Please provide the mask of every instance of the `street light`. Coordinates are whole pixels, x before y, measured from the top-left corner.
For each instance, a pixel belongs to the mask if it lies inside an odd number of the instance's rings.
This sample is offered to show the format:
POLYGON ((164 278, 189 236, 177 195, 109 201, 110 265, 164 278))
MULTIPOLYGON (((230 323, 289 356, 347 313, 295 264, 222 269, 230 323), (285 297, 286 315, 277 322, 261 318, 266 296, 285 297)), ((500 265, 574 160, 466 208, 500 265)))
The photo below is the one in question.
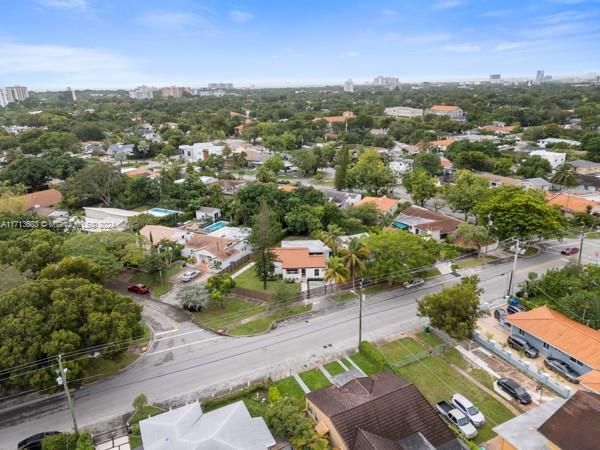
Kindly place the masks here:
POLYGON ((359 286, 360 292, 358 293, 353 289, 351 289, 351 291, 354 295, 358 297, 359 301, 359 324, 358 335, 359 335, 358 342, 358 346, 360 350, 360 345, 362 341, 362 322, 363 302, 364 298, 363 287, 363 279, 360 280, 359 286))
POLYGON ((59 368, 60 369, 56 370, 58 376, 56 379, 56 381, 59 386, 62 385, 64 389, 69 409, 71 413, 73 424, 74 430, 77 435, 78 429, 76 419, 73 403, 68 386, 67 380, 67 376, 68 368, 64 368, 63 365, 62 355, 60 353, 57 358, 59 368))

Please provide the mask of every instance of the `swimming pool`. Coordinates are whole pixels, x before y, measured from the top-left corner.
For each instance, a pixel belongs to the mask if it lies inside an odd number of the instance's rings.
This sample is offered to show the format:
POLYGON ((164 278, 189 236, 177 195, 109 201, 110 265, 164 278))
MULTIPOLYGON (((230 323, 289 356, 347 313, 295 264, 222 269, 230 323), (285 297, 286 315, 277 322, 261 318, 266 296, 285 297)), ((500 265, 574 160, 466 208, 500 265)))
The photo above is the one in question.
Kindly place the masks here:
POLYGON ((165 217, 171 215, 177 214, 180 212, 179 211, 161 208, 153 208, 146 211, 146 212, 156 217, 165 217))
POLYGON ((216 231, 228 225, 230 223, 226 221, 218 221, 208 226, 203 228, 203 230, 209 233, 216 231))

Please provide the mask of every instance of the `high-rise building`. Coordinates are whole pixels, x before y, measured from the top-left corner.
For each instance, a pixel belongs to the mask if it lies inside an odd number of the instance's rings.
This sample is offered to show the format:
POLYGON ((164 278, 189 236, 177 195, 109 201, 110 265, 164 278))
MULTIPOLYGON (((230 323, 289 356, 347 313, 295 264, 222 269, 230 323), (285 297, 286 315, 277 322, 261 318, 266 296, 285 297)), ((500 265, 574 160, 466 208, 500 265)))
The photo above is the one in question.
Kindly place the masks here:
POLYGON ((153 99, 154 97, 155 88, 143 85, 138 87, 137 87, 129 92, 129 97, 133 99, 140 100, 153 99))
POLYGON ((490 83, 495 84, 497 84, 501 82, 501 75, 499 74, 491 74, 489 77, 489 79, 490 83))
POLYGON ((354 93, 354 87, 353 80, 351 79, 349 79, 344 82, 344 92, 354 93))
POLYGON ((398 86, 399 84, 399 79, 395 77, 383 76, 379 76, 373 79, 372 85, 377 86, 382 86, 391 87, 398 86))
POLYGON ((166 86, 168 87, 163 87, 159 88, 160 95, 163 97, 174 97, 178 98, 183 97, 184 93, 189 92, 190 92, 190 88, 177 86, 166 86))
POLYGON ((0 107, 4 107, 6 106, 11 102, 9 102, 4 89, 0 88, 0 107))
POLYGON ((535 78, 536 83, 542 83, 544 80, 544 70, 538 70, 536 74, 536 80, 535 78))
POLYGON ((29 97, 28 88, 24 86, 10 86, 5 88, 5 94, 7 98, 9 103, 14 102, 18 102, 26 100, 29 97))
POLYGON ((208 86, 209 89, 233 89, 233 83, 209 83, 208 86))
POLYGON ((67 87, 65 91, 60 91, 58 95, 60 99, 61 98, 67 101, 72 102, 76 102, 77 98, 75 90, 70 87, 67 87))

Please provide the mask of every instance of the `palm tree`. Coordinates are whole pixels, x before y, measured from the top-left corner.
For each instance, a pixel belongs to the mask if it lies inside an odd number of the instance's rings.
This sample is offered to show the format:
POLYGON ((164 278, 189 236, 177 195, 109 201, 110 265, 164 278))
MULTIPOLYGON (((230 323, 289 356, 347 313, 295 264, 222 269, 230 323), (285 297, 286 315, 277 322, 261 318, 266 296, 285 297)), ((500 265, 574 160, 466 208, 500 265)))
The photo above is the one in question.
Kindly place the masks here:
POLYGON ((369 251, 365 243, 361 240, 357 238, 353 238, 348 244, 347 248, 341 249, 340 252, 345 265, 351 274, 353 287, 355 287, 355 281, 357 276, 365 271, 366 267, 366 258, 368 257, 369 251))
POLYGON ((342 229, 337 225, 333 224, 329 224, 326 230, 319 231, 315 236, 322 241, 327 246, 331 249, 334 256, 338 253, 339 245, 339 237, 342 233, 342 229))
POLYGON ((557 168, 555 173, 551 179, 551 183, 559 184, 566 187, 574 186, 578 183, 576 175, 575 168, 571 165, 567 163, 563 163, 557 168))
POLYGON ((339 285, 347 281, 349 276, 349 271, 344 262, 342 258, 337 256, 333 256, 329 258, 327 264, 327 268, 324 275, 324 281, 327 283, 334 283, 339 285))

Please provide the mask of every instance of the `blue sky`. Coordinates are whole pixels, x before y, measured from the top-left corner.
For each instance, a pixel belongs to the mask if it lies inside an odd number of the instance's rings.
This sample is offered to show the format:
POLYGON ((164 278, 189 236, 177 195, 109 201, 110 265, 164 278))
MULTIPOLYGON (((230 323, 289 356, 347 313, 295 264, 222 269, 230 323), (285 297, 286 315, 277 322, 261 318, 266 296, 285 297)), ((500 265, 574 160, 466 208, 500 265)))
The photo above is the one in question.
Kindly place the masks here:
POLYGON ((213 81, 229 81, 239 84, 273 85, 330 82, 340 83, 349 76, 359 83, 380 74, 396 76, 405 81, 485 78, 490 73, 500 73, 504 76, 533 76, 538 68, 549 74, 578 74, 600 70, 600 0, 420 0, 319 0, 220 0, 3 0, 3 16, 0 31, 0 85, 24 84, 33 88, 96 88, 131 87, 141 84, 161 85, 170 84, 201 86, 213 81))

